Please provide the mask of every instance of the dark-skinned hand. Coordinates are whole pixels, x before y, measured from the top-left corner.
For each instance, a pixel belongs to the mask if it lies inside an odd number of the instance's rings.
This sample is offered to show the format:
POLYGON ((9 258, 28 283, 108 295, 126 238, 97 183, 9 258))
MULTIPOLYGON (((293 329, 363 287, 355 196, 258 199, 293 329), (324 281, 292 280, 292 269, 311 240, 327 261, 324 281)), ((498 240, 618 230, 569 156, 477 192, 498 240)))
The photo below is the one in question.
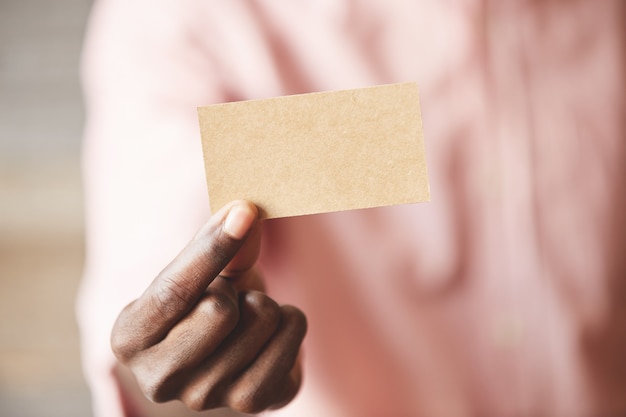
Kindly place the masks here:
POLYGON ((297 394, 301 381, 299 357, 300 346, 306 332, 306 319, 299 310, 290 306, 280 306, 262 291, 262 282, 254 267, 260 248, 261 230, 257 207, 247 201, 237 201, 225 206, 210 219, 182 251, 154 280, 142 295, 122 310, 114 326, 111 337, 112 348, 118 359, 132 371, 147 398, 157 403, 178 399, 191 409, 199 411, 225 406, 241 412, 252 413, 285 405, 297 394))

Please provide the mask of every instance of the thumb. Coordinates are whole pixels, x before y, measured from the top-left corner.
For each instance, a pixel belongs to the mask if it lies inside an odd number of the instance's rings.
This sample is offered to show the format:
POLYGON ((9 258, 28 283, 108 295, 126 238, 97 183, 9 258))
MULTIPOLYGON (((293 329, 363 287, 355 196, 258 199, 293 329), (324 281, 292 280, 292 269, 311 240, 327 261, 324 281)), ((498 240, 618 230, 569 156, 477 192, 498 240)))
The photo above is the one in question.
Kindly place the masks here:
POLYGON ((262 232, 262 226, 261 222, 257 221, 253 225, 247 234, 241 247, 233 258, 223 270, 220 275, 227 278, 236 279, 243 275, 253 267, 257 260, 260 252, 262 232))

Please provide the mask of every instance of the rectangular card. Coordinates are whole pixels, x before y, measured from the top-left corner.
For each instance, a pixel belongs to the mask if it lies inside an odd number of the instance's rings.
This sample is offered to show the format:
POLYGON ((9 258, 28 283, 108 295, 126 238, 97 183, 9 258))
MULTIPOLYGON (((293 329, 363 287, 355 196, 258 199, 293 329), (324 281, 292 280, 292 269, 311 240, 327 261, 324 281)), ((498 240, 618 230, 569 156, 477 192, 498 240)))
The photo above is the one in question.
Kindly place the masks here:
POLYGON ((198 109, 211 211, 214 212, 231 200, 249 199, 260 208, 264 219, 428 201, 430 197, 417 84, 402 83, 349 90, 305 94, 206 106, 198 109))

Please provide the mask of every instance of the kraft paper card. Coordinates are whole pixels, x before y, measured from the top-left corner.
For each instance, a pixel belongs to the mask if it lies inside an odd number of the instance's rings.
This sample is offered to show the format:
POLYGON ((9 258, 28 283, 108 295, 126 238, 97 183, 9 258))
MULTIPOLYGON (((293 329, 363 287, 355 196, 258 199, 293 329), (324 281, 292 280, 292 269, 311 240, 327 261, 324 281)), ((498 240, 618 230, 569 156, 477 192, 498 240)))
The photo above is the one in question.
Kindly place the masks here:
POLYGON ((360 89, 287 96, 268 99, 219 104, 198 109, 211 211, 214 212, 231 200, 249 199, 260 208, 264 219, 428 201, 430 197, 417 86, 413 83, 401 83, 360 89))

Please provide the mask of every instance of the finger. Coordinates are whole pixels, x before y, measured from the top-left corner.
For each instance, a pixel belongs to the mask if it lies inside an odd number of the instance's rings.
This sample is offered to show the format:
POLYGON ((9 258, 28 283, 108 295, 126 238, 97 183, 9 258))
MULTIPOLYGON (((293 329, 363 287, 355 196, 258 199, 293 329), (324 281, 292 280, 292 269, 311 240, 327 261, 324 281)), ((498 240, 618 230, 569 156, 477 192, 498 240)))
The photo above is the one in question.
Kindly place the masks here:
POLYGON ((258 258, 260 250, 261 244, 262 227, 261 222, 255 222, 248 233, 243 244, 237 253, 224 269, 221 273, 221 275, 232 279, 236 279, 252 268, 258 258))
POLYGON ((179 322, 175 325, 161 342, 139 353, 129 364, 141 385, 143 393, 154 402, 162 402, 174 399, 180 388, 194 371, 207 357, 213 353, 235 328, 240 318, 240 312, 235 291, 231 283, 223 278, 217 277, 212 283, 192 310, 179 322))
POLYGON ((195 410, 203 410, 223 405, 223 392, 230 384, 231 380, 252 363, 280 325, 281 315, 281 308, 270 298, 261 292, 251 291, 240 294, 240 306, 241 318, 236 328, 214 354, 209 357, 199 368, 182 393, 180 398, 186 405, 195 410))
POLYGON ((307 326, 304 314, 294 307, 288 306, 281 306, 282 318, 280 327, 253 363, 233 384, 226 398, 226 404, 237 411, 254 414, 276 405, 281 405, 291 400, 296 394, 299 388, 301 378, 300 369, 297 361, 301 343, 305 335, 307 326))
POLYGON ((258 220, 258 211, 251 202, 237 201, 228 205, 216 213, 183 250, 156 278, 139 299, 127 306, 118 317, 112 336, 112 344, 117 355, 122 357, 155 344, 164 338, 167 333, 197 302, 203 295, 207 287, 231 260, 242 246, 249 231, 258 220))

